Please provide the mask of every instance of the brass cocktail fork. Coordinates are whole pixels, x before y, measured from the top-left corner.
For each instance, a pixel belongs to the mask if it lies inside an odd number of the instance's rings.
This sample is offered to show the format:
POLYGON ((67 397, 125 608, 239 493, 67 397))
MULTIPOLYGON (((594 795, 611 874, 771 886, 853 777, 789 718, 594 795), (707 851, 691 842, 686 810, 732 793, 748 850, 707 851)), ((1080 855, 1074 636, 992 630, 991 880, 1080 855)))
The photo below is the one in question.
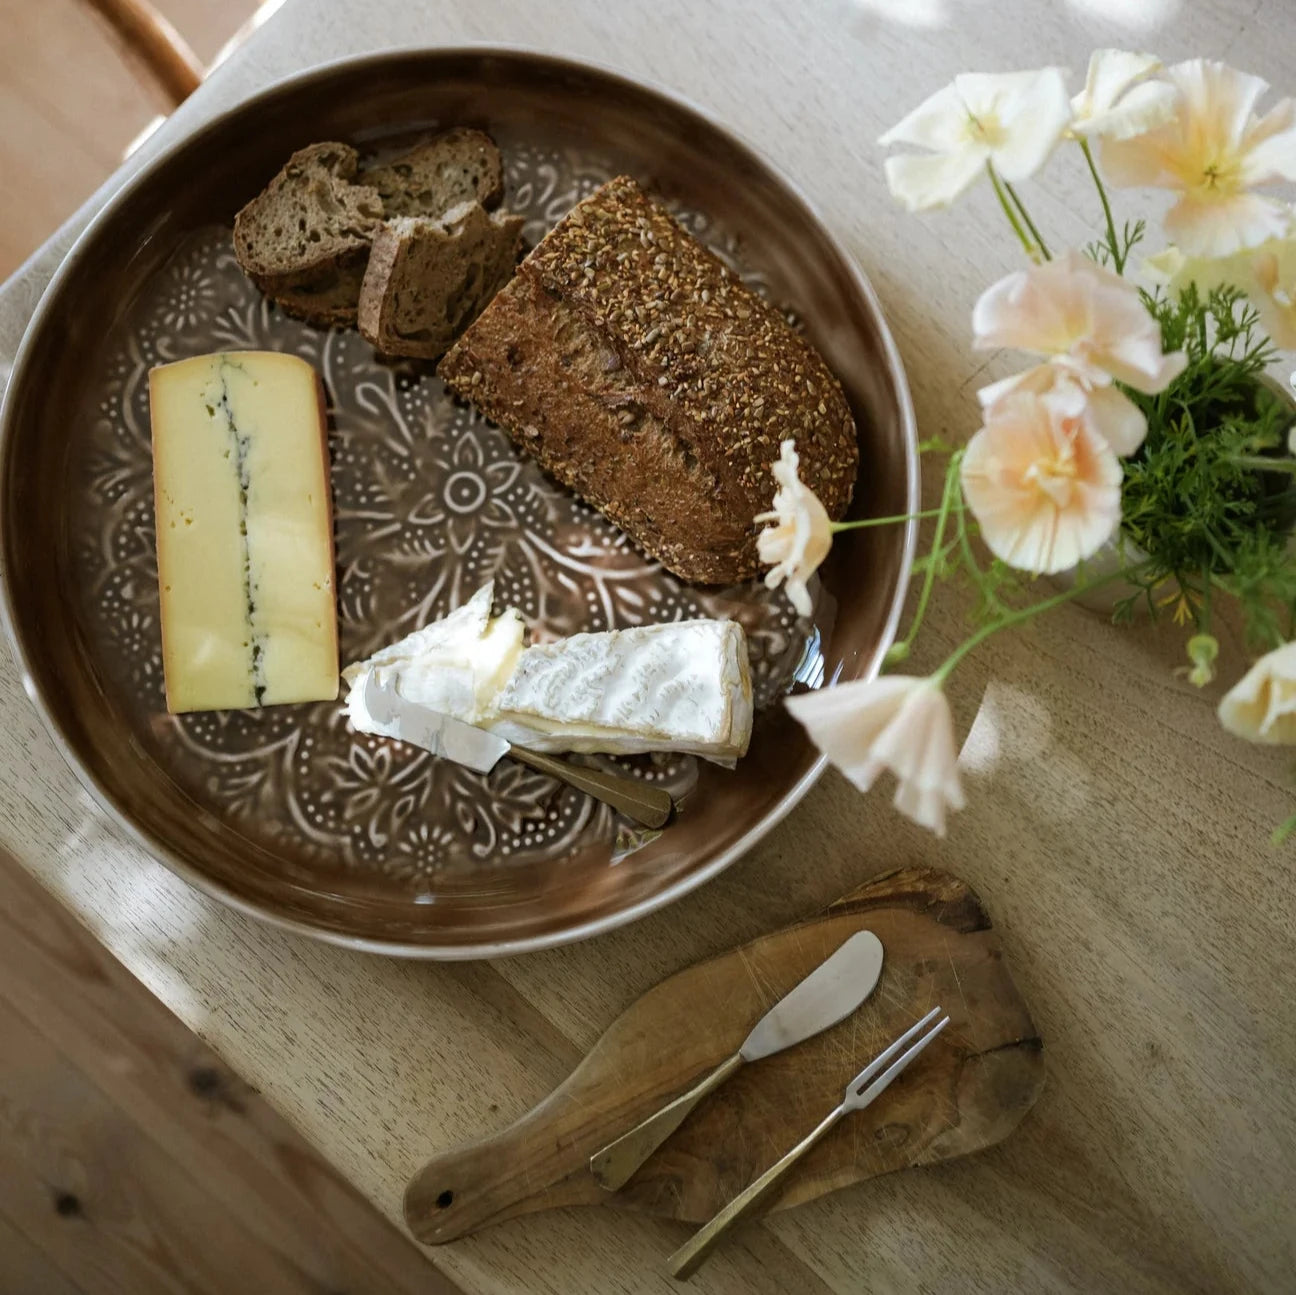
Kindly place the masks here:
POLYGON ((671 1275, 681 1279, 689 1278, 705 1260, 730 1226, 747 1214, 769 1194, 795 1162, 823 1137, 841 1118, 870 1105, 950 1022, 946 1015, 929 1030, 927 1028, 943 1009, 935 1007, 868 1064, 847 1086, 842 1102, 823 1119, 812 1131, 719 1212, 667 1260, 671 1275), (922 1036, 897 1057, 898 1053, 918 1035, 922 1036))

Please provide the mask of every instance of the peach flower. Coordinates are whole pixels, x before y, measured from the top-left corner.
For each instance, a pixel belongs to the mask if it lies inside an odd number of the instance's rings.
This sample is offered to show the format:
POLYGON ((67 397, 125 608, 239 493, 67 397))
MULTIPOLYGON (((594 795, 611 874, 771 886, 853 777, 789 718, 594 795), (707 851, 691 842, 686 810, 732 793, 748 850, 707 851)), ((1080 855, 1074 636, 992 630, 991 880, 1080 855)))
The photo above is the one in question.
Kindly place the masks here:
POLYGON ((985 291, 974 306, 972 323, 975 349, 1011 347, 1049 356, 1049 363, 987 387, 979 394, 983 404, 990 408, 1010 392, 1023 386, 1039 395, 1066 381, 1085 390, 1092 407, 1092 419, 1117 453, 1130 454, 1138 448, 1147 430, 1142 411, 1111 385, 1114 380, 1149 394, 1161 391, 1183 371, 1187 361, 1183 352, 1163 353, 1159 329, 1132 284, 1072 249, 1054 260, 1007 275, 985 291))
POLYGON ((1220 701, 1218 712, 1222 725, 1229 731, 1252 742, 1285 745, 1296 744, 1296 641, 1273 650, 1256 662, 1251 669, 1220 701))
POLYGON ((799 460, 793 440, 784 440, 779 459, 771 467, 778 488, 774 496, 772 510, 754 518, 757 523, 775 523, 760 532, 757 538, 758 553, 761 563, 772 566, 764 581, 771 590, 782 583, 799 616, 809 616, 814 608, 806 584, 828 554, 832 541, 831 523, 822 502, 798 477, 799 460))
POLYGON ((892 770, 898 780, 894 803, 900 811, 941 837, 945 834, 947 811, 962 809, 965 802, 958 774, 952 715, 944 693, 935 679, 888 675, 871 680, 858 680, 785 699, 787 708, 804 727, 815 744, 861 791, 868 791, 884 768, 892 770))
POLYGON ((996 403, 966 449, 961 471, 963 492, 991 551, 1011 566, 1037 574, 1068 570, 1098 550, 1116 532, 1120 519, 1122 469, 1113 449, 1087 418, 1065 399, 1017 390, 996 403))
POLYGON ((1296 106, 1290 98, 1279 101, 1263 118, 1256 115, 1255 105, 1268 87, 1262 78, 1245 74, 1216 61, 1194 59, 1168 68, 1164 76, 1178 93, 1176 114, 1164 125, 1126 139, 1108 138, 1102 141, 1101 161, 1104 174, 1113 186, 1167 188, 1181 195, 1163 221, 1170 236, 1188 255, 1224 256, 1286 234, 1293 223, 1288 205, 1252 192, 1258 185, 1296 180, 1296 106))

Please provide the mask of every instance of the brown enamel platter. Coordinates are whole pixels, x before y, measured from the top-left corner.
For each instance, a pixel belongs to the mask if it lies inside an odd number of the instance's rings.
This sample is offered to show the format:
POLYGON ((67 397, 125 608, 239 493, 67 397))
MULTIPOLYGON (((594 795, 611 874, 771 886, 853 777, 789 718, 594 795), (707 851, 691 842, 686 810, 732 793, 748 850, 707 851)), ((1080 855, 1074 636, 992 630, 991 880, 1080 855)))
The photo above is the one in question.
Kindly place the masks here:
POLYGON ((614 855, 609 825, 548 785, 523 784, 505 761, 486 781, 347 731, 331 703, 180 721, 165 714, 158 668, 146 406, 138 382, 151 363, 246 343, 298 351, 322 367, 332 400, 343 657, 349 660, 468 597, 485 570, 539 627, 558 633, 700 611, 746 617, 770 654, 797 657, 792 675, 808 683, 872 676, 893 638, 913 554, 912 524, 843 534, 822 574, 814 627, 796 626, 756 589, 690 590, 659 571, 513 451, 501 434, 445 400, 433 376, 378 366, 355 334, 313 332, 265 307, 231 264, 220 230, 296 148, 318 139, 348 139, 364 152, 439 126, 476 125, 494 133, 509 164, 510 192, 537 238, 579 196, 618 170, 637 176, 771 299, 794 312, 846 388, 860 431, 861 469, 852 516, 900 514, 917 506, 918 475, 913 414, 903 368, 873 291, 850 252, 824 227, 803 195, 734 134, 676 96, 597 68, 513 48, 398 51, 314 68, 226 112, 168 150, 124 187, 86 229, 54 277, 25 336, 5 398, 0 447, 4 620, 27 688, 62 753, 102 806, 132 838, 194 884, 251 915, 351 947, 415 958, 499 957, 585 938, 670 904, 738 859, 803 797, 824 764, 777 703, 761 710, 749 755, 732 771, 691 763, 643 771, 688 786, 679 818, 659 836, 614 855), (388 530, 401 546, 402 586, 379 546, 388 530), (411 622, 411 590, 431 591, 411 622))

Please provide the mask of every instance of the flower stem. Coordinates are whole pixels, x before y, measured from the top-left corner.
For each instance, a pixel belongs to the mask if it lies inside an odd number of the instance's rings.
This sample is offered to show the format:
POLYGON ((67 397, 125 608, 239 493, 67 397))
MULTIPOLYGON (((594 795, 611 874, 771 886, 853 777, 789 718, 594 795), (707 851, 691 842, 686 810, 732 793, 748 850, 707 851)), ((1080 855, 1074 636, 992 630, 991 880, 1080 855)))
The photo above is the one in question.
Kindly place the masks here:
POLYGON ((1090 144, 1086 138, 1079 136, 1078 141, 1098 193, 1103 210, 1107 231, 1108 241, 1112 254, 1114 270, 1119 274, 1123 274, 1124 260, 1117 236, 1110 204, 1093 156, 1090 144))
MULTIPOLYGON (((832 533, 888 524, 894 524, 940 516, 942 509, 936 508, 906 514, 878 517, 842 522, 834 522, 829 525, 832 533)), ((963 504, 953 504, 949 511, 960 513, 965 510, 963 504)))
POLYGON ((1051 255, 1019 195, 1009 182, 1003 180, 1003 186, 1035 241, 1035 245, 1045 261, 1052 260, 1051 255))
POLYGON ((940 549, 949 515, 955 506, 954 499, 959 484, 959 471, 963 457, 963 450, 952 455, 947 467, 940 505, 936 512, 937 520, 930 550, 931 560, 926 570, 923 586, 915 612, 907 634, 893 650, 905 655, 911 648, 923 621, 928 604, 937 577, 939 564, 934 557, 940 549))
POLYGON ((1028 256, 1034 262, 1039 264, 1040 258, 1038 250, 1032 243, 1005 191, 1002 183, 991 162, 987 159, 986 168, 998 198, 1007 218, 1028 256))
POLYGON ((1095 589, 1138 574, 1152 565, 1150 561, 1118 570, 1098 579, 1080 584, 1027 607, 1010 612, 974 633, 958 647, 932 675, 934 681, 942 685, 963 658, 988 638, 1002 630, 1013 627, 1095 589))
POLYGON ((1283 844, 1296 830, 1296 814, 1275 828, 1271 836, 1271 842, 1275 847, 1283 844))
POLYGON ((1265 472, 1284 472, 1296 474, 1296 459, 1285 457, 1273 457, 1239 455, 1228 457, 1226 461, 1241 467, 1253 469, 1265 472))

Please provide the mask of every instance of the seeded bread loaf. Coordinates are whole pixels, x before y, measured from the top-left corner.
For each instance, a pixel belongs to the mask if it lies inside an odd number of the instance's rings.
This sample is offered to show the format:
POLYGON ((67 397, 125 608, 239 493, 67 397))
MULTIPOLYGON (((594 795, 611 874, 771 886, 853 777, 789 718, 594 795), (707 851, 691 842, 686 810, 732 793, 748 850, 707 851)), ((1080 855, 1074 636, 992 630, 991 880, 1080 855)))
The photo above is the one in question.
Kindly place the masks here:
POLYGON ((358 171, 356 150, 340 142, 322 142, 297 151, 264 191, 236 214, 233 243, 239 264, 260 289, 289 312, 321 326, 354 324, 372 240, 389 216, 438 216, 462 201, 480 201, 488 207, 498 203, 503 191, 502 161, 491 138, 477 130, 455 129, 443 133, 384 164, 358 171))
POLYGON ((349 145, 326 141, 297 151, 264 191, 239 211, 234 223, 234 247, 239 264, 263 292, 290 313, 322 326, 353 323, 371 241, 385 215, 378 190, 355 182, 358 154, 349 145))
POLYGON ((358 330, 379 352, 388 355, 438 359, 514 272, 520 248, 522 218, 502 213, 488 214, 479 202, 463 202, 439 217, 402 217, 386 222, 375 237, 359 297, 358 330))
POLYGON ((784 438, 795 438, 803 479, 819 496, 833 519, 844 515, 859 466, 854 421, 842 390, 817 351, 628 177, 618 177, 577 205, 537 247, 442 361, 438 371, 448 386, 504 428, 552 474, 624 529, 646 552, 683 579, 711 583, 747 579, 758 571, 754 517, 769 508, 775 488, 770 469, 784 438))

